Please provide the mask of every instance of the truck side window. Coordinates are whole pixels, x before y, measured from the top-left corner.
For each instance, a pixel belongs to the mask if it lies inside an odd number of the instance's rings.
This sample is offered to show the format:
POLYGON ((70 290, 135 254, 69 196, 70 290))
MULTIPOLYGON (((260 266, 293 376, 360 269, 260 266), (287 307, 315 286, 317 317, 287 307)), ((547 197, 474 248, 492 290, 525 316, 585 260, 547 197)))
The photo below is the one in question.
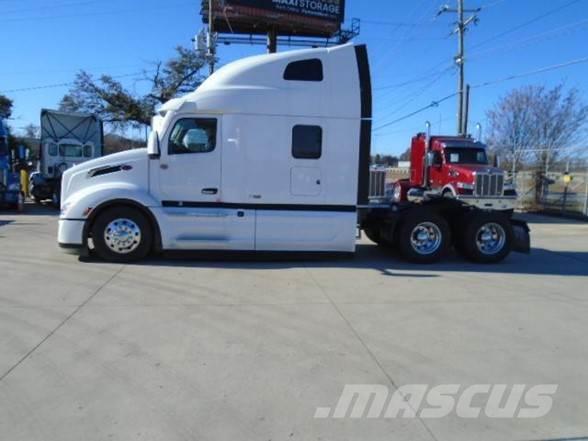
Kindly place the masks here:
POLYGON ((284 79, 288 81, 296 81, 319 82, 323 81, 324 78, 323 73, 323 66, 320 59, 310 59, 306 60, 303 60, 290 63, 286 68, 284 74, 284 79))
POLYGON ((56 144, 52 143, 49 144, 48 152, 50 156, 57 156, 58 152, 58 148, 56 144))
POLYGON ((319 159, 322 155, 322 129, 320 126, 300 125, 293 126, 292 145, 292 154, 295 159, 319 159))
POLYGON ((203 153, 211 152, 216 148, 217 126, 217 120, 212 118, 186 118, 176 122, 171 132, 168 145, 168 152, 170 155, 175 154, 203 153))

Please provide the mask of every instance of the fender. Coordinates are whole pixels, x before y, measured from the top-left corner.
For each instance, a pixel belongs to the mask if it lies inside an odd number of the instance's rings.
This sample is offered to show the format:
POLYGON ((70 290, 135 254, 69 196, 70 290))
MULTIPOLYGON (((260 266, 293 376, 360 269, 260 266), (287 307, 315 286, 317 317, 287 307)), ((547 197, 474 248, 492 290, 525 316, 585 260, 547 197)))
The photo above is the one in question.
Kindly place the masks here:
POLYGON ((455 198, 459 197, 457 193, 451 184, 448 184, 444 186, 441 191, 441 196, 446 190, 450 190, 455 198))
POLYGON ((126 204, 139 208, 147 215, 153 226, 156 232, 156 247, 160 247, 160 230, 158 221, 153 213, 152 208, 162 205, 143 189, 136 185, 122 182, 111 182, 85 188, 71 195, 63 204, 60 219, 65 220, 73 220, 84 221, 84 232, 83 237, 84 243, 87 239, 88 231, 96 215, 105 207, 118 204, 126 204))
POLYGON ((101 184, 89 186, 74 193, 63 202, 60 218, 72 220, 85 220, 91 212, 101 205, 113 200, 126 200, 133 201, 147 208, 151 208, 161 206, 161 204, 156 200, 144 189, 134 184, 122 182, 110 182, 101 184))

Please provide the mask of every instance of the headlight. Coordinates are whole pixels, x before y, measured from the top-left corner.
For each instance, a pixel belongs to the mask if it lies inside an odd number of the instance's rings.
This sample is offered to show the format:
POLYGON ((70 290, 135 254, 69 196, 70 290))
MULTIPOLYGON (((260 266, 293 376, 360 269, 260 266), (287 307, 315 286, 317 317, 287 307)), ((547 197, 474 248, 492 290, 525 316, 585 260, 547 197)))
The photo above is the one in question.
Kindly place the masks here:
POLYGON ((459 189, 470 190, 474 190, 475 186, 473 184, 469 184, 461 182, 458 182, 457 184, 457 188, 459 189))
POLYGON ((402 187, 400 184, 396 184, 394 187, 392 197, 395 202, 400 202, 402 194, 402 187))
POLYGON ((20 191, 20 184, 18 183, 12 183, 8 185, 8 191, 20 191))

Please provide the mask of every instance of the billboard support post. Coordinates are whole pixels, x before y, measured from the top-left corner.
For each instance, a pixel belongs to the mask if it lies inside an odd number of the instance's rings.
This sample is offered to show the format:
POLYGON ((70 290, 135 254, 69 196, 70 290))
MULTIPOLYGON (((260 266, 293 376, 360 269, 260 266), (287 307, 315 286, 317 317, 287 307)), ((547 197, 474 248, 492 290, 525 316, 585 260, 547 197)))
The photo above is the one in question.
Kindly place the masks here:
POLYGON ((278 36, 275 28, 273 28, 268 31, 267 38, 267 47, 268 53, 276 53, 277 51, 277 38, 278 36))

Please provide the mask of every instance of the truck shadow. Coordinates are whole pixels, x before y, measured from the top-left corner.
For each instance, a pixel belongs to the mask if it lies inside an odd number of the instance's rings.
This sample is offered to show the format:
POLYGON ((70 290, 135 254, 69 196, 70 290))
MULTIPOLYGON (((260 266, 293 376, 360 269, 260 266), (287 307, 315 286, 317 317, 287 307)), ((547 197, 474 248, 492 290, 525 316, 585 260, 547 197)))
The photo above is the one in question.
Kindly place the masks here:
MULTIPOLYGON (((354 269, 374 270, 385 276, 396 277, 429 278, 442 277, 444 272, 476 273, 481 274, 518 274, 568 276, 588 276, 588 252, 574 252, 570 251, 556 252, 544 249, 534 248, 530 255, 512 254, 502 263, 486 265, 472 263, 453 253, 439 263, 428 265, 411 264, 403 260, 393 251, 371 244, 358 244, 355 255, 269 253, 185 252, 168 252, 161 256, 153 257, 145 261, 130 265, 152 267, 201 268, 268 270, 277 270, 297 268, 354 269)), ((83 262, 100 263, 97 258, 79 258, 83 262)))

